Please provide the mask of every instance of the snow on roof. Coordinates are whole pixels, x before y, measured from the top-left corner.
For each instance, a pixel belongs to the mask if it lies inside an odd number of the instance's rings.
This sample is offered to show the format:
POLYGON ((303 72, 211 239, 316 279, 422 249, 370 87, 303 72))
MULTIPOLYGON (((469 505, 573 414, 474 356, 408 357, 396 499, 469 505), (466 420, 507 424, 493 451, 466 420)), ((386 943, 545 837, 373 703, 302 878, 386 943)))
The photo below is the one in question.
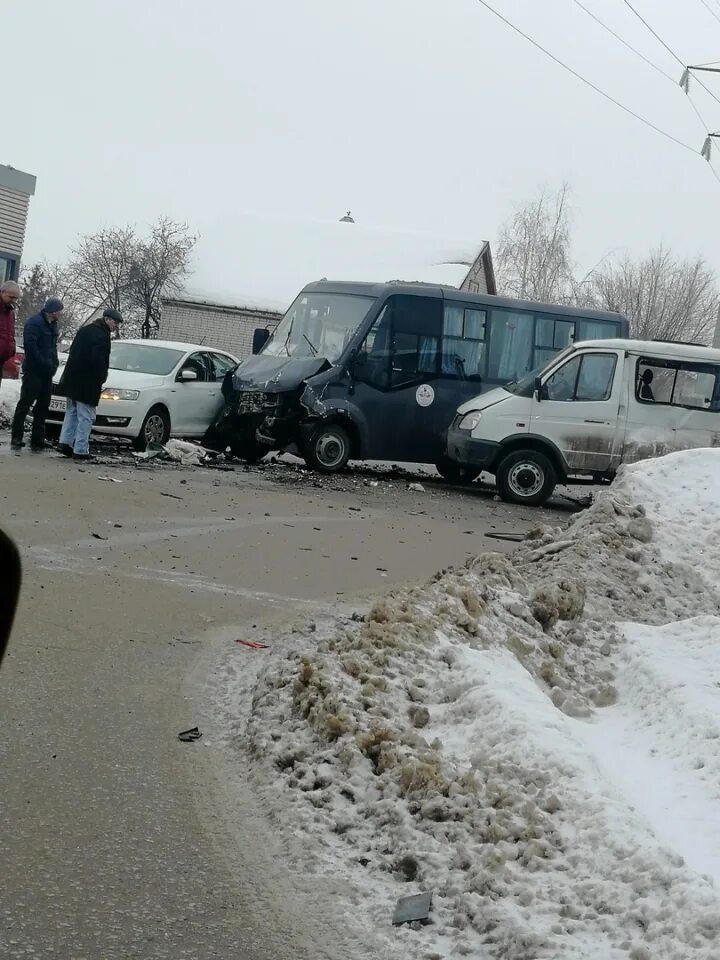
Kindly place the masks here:
POLYGON ((427 234, 417 234, 365 227, 356 223, 277 221, 245 216, 216 219, 200 227, 189 278, 182 299, 209 303, 285 310, 306 283, 322 279, 386 282, 392 280, 415 281, 460 286, 486 243, 446 241, 427 234))

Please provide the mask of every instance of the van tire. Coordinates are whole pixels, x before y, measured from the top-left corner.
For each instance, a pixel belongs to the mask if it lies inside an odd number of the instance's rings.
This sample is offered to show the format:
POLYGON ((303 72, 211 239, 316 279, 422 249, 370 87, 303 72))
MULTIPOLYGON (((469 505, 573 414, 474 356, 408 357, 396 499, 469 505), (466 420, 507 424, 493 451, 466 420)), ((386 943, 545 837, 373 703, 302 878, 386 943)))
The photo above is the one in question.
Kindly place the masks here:
POLYGON ((554 491, 557 481, 557 473, 550 459, 544 454, 536 450, 527 449, 514 451, 506 456, 500 463, 496 473, 497 486, 499 495, 503 501, 517 504, 538 506, 547 501, 554 491))
POLYGON ((460 463, 447 457, 442 457, 435 465, 442 478, 446 481, 453 484, 469 484, 475 481, 479 477, 482 472, 481 468, 471 465, 460 463))
POLYGON ((305 461, 310 468, 319 472, 330 474, 338 472, 346 466, 351 454, 352 446, 349 434, 345 428, 336 423, 329 423, 318 426, 311 434, 304 447, 303 453, 305 461))

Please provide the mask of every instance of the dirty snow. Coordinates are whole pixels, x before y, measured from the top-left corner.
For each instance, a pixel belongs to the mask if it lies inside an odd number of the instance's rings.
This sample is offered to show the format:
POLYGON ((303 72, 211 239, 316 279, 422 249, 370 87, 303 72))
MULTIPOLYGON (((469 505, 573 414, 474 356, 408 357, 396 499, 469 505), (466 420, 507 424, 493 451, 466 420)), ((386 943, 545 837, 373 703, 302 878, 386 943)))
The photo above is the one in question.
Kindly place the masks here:
POLYGON ((3 378, 0 382, 0 427, 9 427, 20 395, 21 380, 12 380, 3 378))
POLYGON ((709 960, 718 956, 720 923, 720 450, 695 450, 624 468, 615 484, 564 531, 538 527, 512 556, 484 555, 423 585, 395 590, 359 613, 299 621, 283 635, 267 635, 272 648, 253 654, 237 648, 220 679, 219 697, 231 743, 286 844, 288 860, 295 868, 337 878, 337 909, 367 928, 367 956, 390 958, 464 956, 526 960, 709 960), (427 890, 433 890, 433 924, 415 929, 389 924, 396 898, 427 890))

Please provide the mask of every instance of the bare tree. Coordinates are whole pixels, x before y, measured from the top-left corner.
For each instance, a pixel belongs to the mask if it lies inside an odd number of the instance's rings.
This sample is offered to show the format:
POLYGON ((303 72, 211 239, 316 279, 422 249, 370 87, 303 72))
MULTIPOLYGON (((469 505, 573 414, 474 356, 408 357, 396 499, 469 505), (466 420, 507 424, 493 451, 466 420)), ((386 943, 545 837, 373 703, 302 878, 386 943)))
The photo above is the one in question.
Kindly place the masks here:
POLYGON ((95 234, 83 236, 71 253, 70 271, 76 276, 76 295, 88 308, 109 307, 120 310, 127 295, 131 281, 131 270, 136 258, 139 241, 133 227, 103 229, 95 234))
POLYGON ((543 189, 538 197, 522 206, 501 230, 496 261, 499 293, 509 296, 553 303, 568 303, 574 300, 575 283, 570 252, 571 240, 569 198, 570 194, 568 185, 564 183, 555 194, 543 189))
POLYGON ((29 317, 39 312, 50 297, 57 297, 63 301, 64 307, 61 325, 61 335, 67 337, 73 334, 82 320, 83 313, 76 296, 76 276, 67 266, 45 262, 22 269, 20 278, 21 294, 18 311, 18 320, 21 324, 29 317))
POLYGON ((630 320, 632 335, 640 339, 680 340, 704 343, 712 341, 720 300, 714 272, 701 256, 686 261, 679 259, 669 250, 660 245, 644 259, 635 262, 628 257, 618 262, 608 262, 593 272, 589 279, 592 303, 596 307, 622 313, 630 320))
POLYGON ((143 338, 150 338, 159 328, 161 297, 169 293, 178 293, 188 272, 190 255, 197 238, 190 233, 188 225, 163 217, 153 226, 149 238, 136 244, 135 257, 130 270, 130 282, 128 292, 129 303, 142 312, 141 334, 143 338))

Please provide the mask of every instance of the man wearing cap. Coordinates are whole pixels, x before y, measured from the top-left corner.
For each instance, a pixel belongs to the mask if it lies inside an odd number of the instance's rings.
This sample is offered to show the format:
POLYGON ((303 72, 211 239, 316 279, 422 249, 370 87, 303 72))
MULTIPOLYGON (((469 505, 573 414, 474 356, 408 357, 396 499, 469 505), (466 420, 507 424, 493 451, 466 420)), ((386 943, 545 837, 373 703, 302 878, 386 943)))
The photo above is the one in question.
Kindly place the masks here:
POLYGON ((109 308, 104 310, 103 315, 79 330, 71 346, 58 391, 67 397, 67 406, 58 449, 61 453, 78 461, 86 461, 92 459, 89 449, 89 438, 103 385, 108 375, 112 334, 123 320, 119 311, 109 308))
POLYGON ((20 296, 20 286, 14 281, 10 280, 0 284, 0 383, 2 379, 2 365, 16 354, 15 332, 15 305, 20 296))
POLYGON ((15 412, 11 429, 11 447, 18 450, 25 445, 23 439, 25 420, 31 406, 35 403, 31 435, 31 449, 38 452, 46 449, 45 434, 45 422, 52 393, 52 380, 58 366, 57 345, 57 323, 63 311, 63 302, 56 298, 49 298, 41 312, 29 318, 25 323, 23 337, 25 357, 23 367, 23 379, 20 396, 15 412))

